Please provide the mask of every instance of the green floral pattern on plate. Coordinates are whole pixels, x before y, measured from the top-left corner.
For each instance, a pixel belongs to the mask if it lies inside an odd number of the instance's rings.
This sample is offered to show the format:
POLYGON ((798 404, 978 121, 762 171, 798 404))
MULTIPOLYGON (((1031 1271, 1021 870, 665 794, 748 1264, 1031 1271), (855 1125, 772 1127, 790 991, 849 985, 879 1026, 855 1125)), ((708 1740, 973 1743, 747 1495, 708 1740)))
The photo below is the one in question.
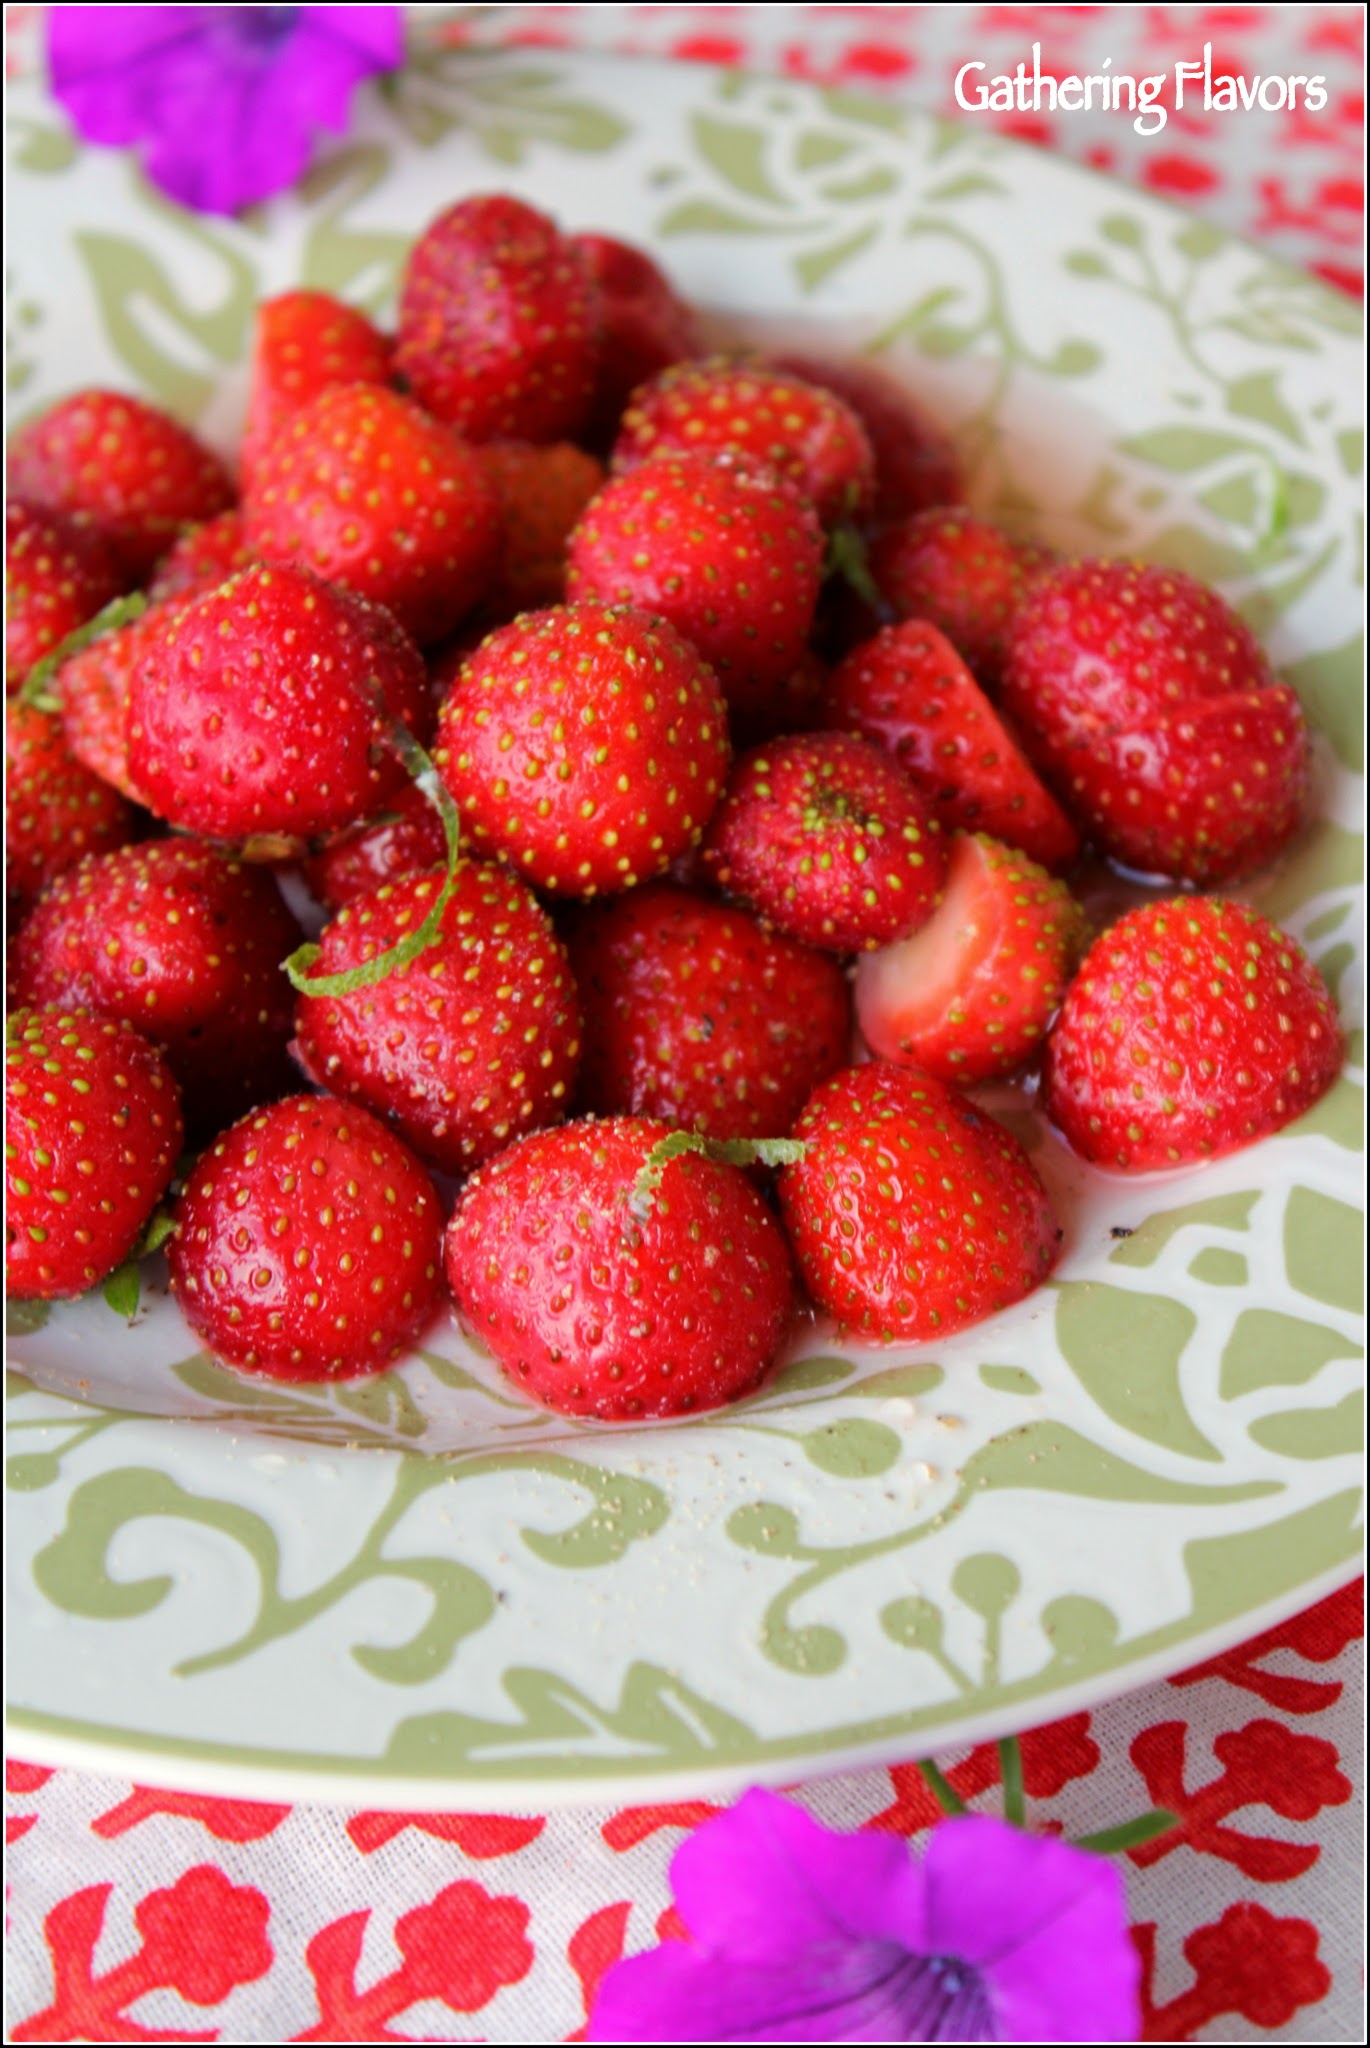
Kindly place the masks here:
MULTIPOLYGON (((276 1387, 240 1381, 188 1347, 184 1325, 154 1284, 130 1326, 95 1300, 13 1315, 10 1447, 13 1721, 31 1754, 140 1759, 140 1769, 223 1786, 288 1785, 417 1805, 604 1796, 615 1782, 721 1783, 1033 1721, 1195 1658, 1350 1570, 1360 1544, 1362 1040, 1339 1087, 1291 1132, 1198 1174, 1127 1184, 1085 1170, 1006 1093, 997 1104, 1029 1138, 1067 1228, 1057 1281, 1018 1309, 926 1353, 846 1351, 819 1328, 801 1336, 782 1374, 730 1414, 617 1433, 526 1409, 478 1349, 445 1326, 402 1369, 351 1387, 276 1387)), ((385 313, 412 234, 461 192, 501 185, 553 206, 564 221, 651 241, 727 336, 883 355, 957 432, 979 504, 1068 548, 1131 549, 1220 579, 1304 694, 1321 735, 1317 819, 1297 848, 1246 893, 1303 937, 1357 1023, 1361 967, 1359 600, 1361 419, 1355 318, 1343 299, 1201 223, 1032 151, 854 96, 697 70, 436 52, 372 97, 354 136, 319 164, 298 195, 233 224, 195 222, 152 196, 125 159, 74 146, 29 86, 15 91, 10 383, 26 413, 80 383, 111 382, 155 394, 227 446, 237 431, 254 300, 303 280, 385 313)))

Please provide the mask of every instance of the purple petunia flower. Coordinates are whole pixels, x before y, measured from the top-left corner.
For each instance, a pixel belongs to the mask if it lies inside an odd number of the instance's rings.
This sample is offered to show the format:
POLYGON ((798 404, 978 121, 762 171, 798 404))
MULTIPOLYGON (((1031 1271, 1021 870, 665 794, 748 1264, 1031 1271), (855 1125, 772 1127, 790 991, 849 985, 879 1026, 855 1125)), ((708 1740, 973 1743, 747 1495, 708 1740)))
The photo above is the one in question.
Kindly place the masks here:
POLYGON ((306 168, 317 130, 344 131, 353 90, 368 75, 398 67, 403 54, 402 9, 397 6, 64 6, 49 9, 47 36, 51 88, 85 138, 115 147, 143 144, 143 167, 151 181, 184 206, 206 213, 229 213, 291 185, 306 168))
POLYGON ((587 2032, 593 2042, 895 2041, 1122 2042, 1138 2039, 1140 1960, 1129 1937, 1121 1876, 1103 1857, 988 1817, 953 1818, 937 1825, 920 1863, 896 1837, 879 1833, 834 1835, 784 1799, 755 1789, 679 1849, 671 1869, 678 1910, 691 1936, 617 1964, 605 1977, 587 2032))

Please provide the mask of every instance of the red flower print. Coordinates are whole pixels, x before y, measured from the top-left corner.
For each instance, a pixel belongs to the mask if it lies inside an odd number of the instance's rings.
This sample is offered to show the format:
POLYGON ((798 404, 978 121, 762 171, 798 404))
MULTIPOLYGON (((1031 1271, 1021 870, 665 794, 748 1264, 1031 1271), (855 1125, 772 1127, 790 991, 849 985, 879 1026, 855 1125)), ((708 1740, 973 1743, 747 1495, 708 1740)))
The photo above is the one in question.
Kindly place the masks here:
POLYGON ((349 1817, 345 1829, 356 1848, 366 1856, 387 1844, 410 1826, 435 1838, 454 1843, 467 1855, 480 1860, 516 1853, 541 1834, 546 1824, 543 1818, 521 1818, 473 1814, 413 1814, 367 1811, 349 1817))
POLYGON ((621 1852, 636 1846, 659 1830, 670 1828, 692 1829, 725 1809, 703 1800, 624 1809, 602 1824, 601 1835, 611 1849, 621 1852))
POLYGON ((160 1790, 135 1785, 130 1796, 92 1821, 91 1831, 103 1839, 114 1838, 154 1816, 170 1816, 199 1822, 218 1840, 239 1843, 254 1842, 272 1833, 288 1815, 291 1808, 238 1800, 213 1798, 194 1794, 160 1790))
POLYGON ((1285 2026, 1300 2008, 1317 2004, 1331 1989, 1331 1977, 1318 1956, 1318 1931, 1304 1919, 1274 1917, 1258 1904, 1243 1902, 1230 1907, 1219 1921, 1200 1927, 1187 1937, 1182 1949, 1196 1976, 1188 1989, 1158 2008, 1152 1998, 1156 1932, 1155 1922, 1134 1926, 1132 1933, 1143 1960, 1143 2041, 1174 2042, 1190 2039, 1199 2029, 1223 2014, 1235 2014, 1263 2030, 1285 2026))
POLYGON ((37 1790, 55 1775, 52 1770, 27 1764, 15 1759, 7 1759, 5 1765, 5 1776, 6 1790, 13 1794, 27 1794, 37 1790))
MULTIPOLYGON (((632 1905, 630 1901, 622 1901, 603 1908, 587 1918, 570 1938, 567 1949, 568 1959, 580 1982, 584 2011, 588 2019, 600 1982, 610 1967, 622 1957, 632 1905)), ((582 2027, 566 2037, 571 2041, 584 2040, 586 2028, 582 2027)))
POLYGON ((417 2002, 436 1997, 454 2011, 473 2012, 489 2002, 502 1986, 520 1981, 534 1965, 534 1949, 524 1936, 530 1914, 521 1901, 511 1897, 493 1897, 475 1883, 459 1881, 399 1919, 393 1933, 404 1962, 365 1991, 357 1989, 356 1976, 369 1912, 352 1913, 324 1927, 310 1942, 305 1957, 315 1983, 320 2018, 313 2026, 291 2038, 300 2041, 381 2041, 407 2038, 388 2032, 386 2023, 417 2002))
POLYGON ((1351 1798, 1351 1786, 1337 1767, 1337 1753, 1331 1742, 1295 1733, 1275 1721, 1259 1720, 1218 1736, 1212 1748, 1223 1769, 1219 1777, 1191 1792, 1185 1784, 1186 1723, 1164 1722, 1141 1732, 1129 1753, 1145 1780, 1153 1803, 1176 1813, 1180 1824, 1169 1832, 1128 1852, 1134 1862, 1145 1867, 1168 1855, 1182 1842, 1199 1852, 1218 1856, 1263 1883, 1287 1880, 1310 1868, 1321 1852, 1316 1844, 1295 1844, 1249 1835, 1221 1825, 1228 1815, 1249 1805, 1264 1805, 1287 1818, 1309 1820, 1325 1807, 1343 1804, 1351 1798))
POLYGON ((1364 1582, 1361 1578, 1312 1607, 1243 1644, 1176 1675, 1168 1682, 1179 1689, 1213 1676, 1255 1694, 1271 1706, 1292 1714, 1311 1714, 1331 1705, 1342 1695, 1342 1682, 1318 1681, 1261 1669, 1263 1659, 1284 1648, 1313 1663, 1327 1663, 1364 1634, 1364 1582))

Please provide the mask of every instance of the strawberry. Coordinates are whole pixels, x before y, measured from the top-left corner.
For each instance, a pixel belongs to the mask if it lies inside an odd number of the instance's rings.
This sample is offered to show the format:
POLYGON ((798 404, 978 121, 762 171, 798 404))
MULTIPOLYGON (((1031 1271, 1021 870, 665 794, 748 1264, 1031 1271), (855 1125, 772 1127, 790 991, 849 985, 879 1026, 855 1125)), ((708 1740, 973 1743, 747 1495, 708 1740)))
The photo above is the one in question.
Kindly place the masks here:
POLYGON ((75 759, 135 803, 144 801, 130 774, 128 755, 128 700, 135 670, 159 647, 161 636, 183 609, 186 599, 173 597, 149 607, 141 616, 104 634, 63 663, 55 681, 66 743, 75 759))
POLYGON ((1294 691, 1277 683, 1252 632, 1218 595, 1180 572, 1125 561, 1094 560, 1064 566, 1039 582, 1014 621, 1004 682, 1005 703, 1024 726, 1041 764, 1106 853, 1131 868, 1208 885, 1245 874, 1272 858, 1294 833, 1306 810, 1311 749, 1306 720, 1294 691))
POLYGON ((614 446, 611 468, 621 474, 654 455, 705 450, 725 451, 782 472, 807 497, 825 526, 863 512, 873 489, 873 456, 865 431, 851 409, 831 393, 754 358, 716 357, 674 366, 635 391, 614 446))
POLYGON ((623 1112, 685 1126, 718 1138, 760 1138, 786 1133, 814 1084, 846 1061, 850 1040, 850 1009, 844 974, 832 958, 765 931, 746 912, 658 883, 588 910, 571 935, 570 955, 587 1017, 580 1100, 601 1115, 623 1112))
POLYGON ((672 364, 700 353, 698 329, 692 309, 678 297, 668 279, 643 249, 603 235, 576 234, 569 239, 584 258, 602 299, 602 329, 587 431, 594 446, 610 443, 634 388, 672 364))
POLYGON ((1049 1036, 1043 1079, 1043 1105, 1077 1152, 1094 1164, 1133 1171, 1183 1166, 1249 1145, 1299 1117, 1333 1085, 1345 1052, 1340 1026, 1323 980, 1291 936, 1246 906, 1216 899, 1187 897, 1147 904, 1127 914, 1098 938, 1086 956, 1049 1036))
POLYGON ((1074 968, 1083 935, 1083 915, 1065 887, 1016 850, 985 835, 957 834, 952 841, 943 900, 920 931, 858 961, 855 985, 856 1012, 864 1038, 877 1057, 966 1085, 1013 1071, 1039 1049, 1074 968))
POLYGON ((943 632, 982 683, 993 689, 1002 674, 1008 631, 1030 588, 1054 561, 1048 549, 1014 543, 1000 529, 964 509, 928 509, 886 528, 871 544, 867 561, 871 577, 897 620, 920 619, 943 632))
POLYGON ((82 390, 18 430, 10 445, 7 467, 8 491, 43 507, 72 515, 88 515, 111 549, 117 566, 130 583, 145 582, 162 553, 190 526, 208 520, 231 505, 234 493, 223 465, 183 425, 161 409, 129 396, 104 390, 82 390))
POLYGON ((509 195, 486 194, 463 200, 437 217, 411 250, 401 287, 395 367, 424 408, 474 442, 503 437, 543 442, 573 437, 586 418, 599 361, 600 300, 587 259, 545 215, 509 195))
POLYGON ((831 363, 789 353, 775 359, 777 367, 837 395, 861 421, 873 450, 875 466, 874 498, 868 515, 873 525, 884 526, 929 508, 944 508, 964 502, 964 483, 956 453, 949 439, 895 379, 869 362, 831 363))
POLYGON ((428 645, 450 633, 482 594, 500 549, 497 501, 473 452, 410 400, 383 389, 353 385, 326 389, 291 415, 256 461, 243 507, 245 541, 254 556, 296 563, 386 608, 417 641, 428 645))
POLYGON ((14 698, 6 704, 6 893, 27 905, 46 885, 89 853, 122 846, 139 837, 140 822, 129 804, 112 787, 75 760, 64 741, 59 717, 14 698))
POLYGON ((175 1083, 161 1055, 126 1023, 78 1009, 54 1008, 18 1010, 7 1018, 6 1131, 6 1295, 20 1300, 76 1297, 106 1278, 132 1254, 172 1176, 183 1138, 175 1083))
POLYGON ((14 994, 20 1002, 77 1004, 126 1020, 163 1046, 186 1096, 187 1115, 199 1124, 220 1122, 287 1086, 291 997, 279 965, 301 937, 269 874, 243 865, 195 839, 176 837, 91 856, 48 888, 15 939, 11 967, 14 994))
POLYGON ((258 305, 247 419, 238 459, 245 489, 250 484, 259 460, 282 424, 325 389, 340 385, 386 385, 390 372, 390 343, 363 313, 321 290, 296 289, 263 301, 258 305))
POLYGON ((666 618, 713 665, 731 711, 765 702, 802 661, 822 581, 823 536, 814 513, 800 492, 775 472, 735 458, 702 452, 661 456, 611 480, 586 509, 570 541, 567 587, 571 600, 592 599, 629 604, 666 618))
POLYGON ((464 666, 440 713, 437 764, 476 845, 496 850, 538 888, 579 896, 625 890, 664 871, 672 859, 699 838, 718 801, 728 762, 725 710, 712 670, 670 626, 633 609, 586 603, 529 614, 490 636, 464 666))
POLYGON ((445 863, 446 841, 440 814, 419 785, 411 782, 395 794, 386 812, 327 843, 303 863, 304 878, 312 895, 331 911, 387 883, 398 882, 445 863))
POLYGON ((562 601, 565 594, 567 545, 584 509, 604 482, 604 467, 592 456, 567 441, 542 445, 513 441, 492 441, 481 445, 475 453, 498 502, 501 542, 500 560, 482 596, 481 609, 494 623, 503 624, 522 611, 543 608, 562 601))
POLYGON ((832 674, 825 704, 831 726, 857 732, 883 746, 930 799, 944 828, 989 832, 1053 871, 1069 867, 1081 849, 1078 832, 1029 766, 1025 756, 950 642, 934 626, 912 620, 887 628, 848 654, 832 674))
POLYGON ((92 525, 11 497, 6 507, 6 693, 18 689, 36 663, 114 599, 123 587, 104 542, 92 525))
POLYGON ((242 512, 235 507, 185 532, 160 561, 147 591, 153 604, 175 597, 185 602, 220 584, 255 559, 245 540, 242 512))
MULTIPOLYGON (((580 1006, 565 951, 532 893, 507 870, 466 861, 457 866, 454 891, 442 914, 440 939, 383 980, 342 995, 301 995, 296 1007, 297 1057, 309 1078, 381 1115, 428 1163, 450 1174, 463 1174, 519 1135, 562 1119, 580 1052, 580 1006)), ((321 952, 309 976, 344 976, 415 931, 437 900, 444 876, 431 873, 378 889, 345 907, 320 937, 321 952)))
POLYGON ((704 869, 714 883, 749 902, 761 917, 792 938, 839 953, 873 949, 914 930, 930 916, 941 892, 946 860, 939 829, 928 805, 889 758, 872 744, 843 733, 794 736, 756 749, 739 759, 704 843, 704 869))
POLYGON ((589 1120, 522 1138, 477 1172, 466 1185, 448 1228, 444 1253, 448 1281, 460 1314, 523 1391, 560 1412, 612 1421, 679 1414, 718 1406, 751 1390, 771 1365, 794 1305, 792 1267, 781 1230, 759 1193, 739 1168, 688 1154, 666 1164, 650 1209, 635 1200, 634 1186, 657 1145, 672 1134, 666 1124, 638 1119, 589 1120))
POLYGON ((1043 1281, 1057 1259, 1061 1235, 1041 1182, 1015 1138, 946 1083, 919 1070, 875 1062, 838 1073, 816 1090, 793 1130, 807 1148, 801 1162, 784 1166, 778 1180, 782 1211, 804 1283, 815 1303, 857 1338, 902 1342, 944 1337, 1022 1299, 1043 1281))
POLYGON ((399 1139, 363 1109, 318 1096, 297 1095, 240 1119, 197 1160, 175 1209, 176 1229, 168 1244, 171 1285, 185 1316, 216 1357, 235 1369, 288 1381, 332 1380, 382 1371, 421 1334, 438 1310, 442 1215, 430 1178, 399 1139))
POLYGON ((128 772, 152 809, 173 825, 226 841, 275 834, 301 837, 341 829, 374 812, 407 778, 385 737, 392 720, 422 730, 427 723, 426 681, 420 656, 388 614, 298 568, 279 565, 249 568, 186 607, 156 633, 131 677, 128 708, 128 772))

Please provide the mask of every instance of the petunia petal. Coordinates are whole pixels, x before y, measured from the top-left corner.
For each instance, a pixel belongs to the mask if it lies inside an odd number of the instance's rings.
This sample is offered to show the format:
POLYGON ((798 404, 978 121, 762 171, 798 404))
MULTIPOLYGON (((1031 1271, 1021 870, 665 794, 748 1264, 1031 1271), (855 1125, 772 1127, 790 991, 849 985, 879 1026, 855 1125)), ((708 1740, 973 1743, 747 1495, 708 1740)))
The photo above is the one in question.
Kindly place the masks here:
POLYGON ((893 1942, 924 1953, 923 1873, 900 1838, 880 1833, 837 1835, 827 1831, 791 1802, 755 1788, 734 1807, 705 1826, 676 1852, 670 1874, 680 1915, 699 1946, 738 1961, 789 1963, 809 1947, 836 1941, 893 1942))
POLYGON ((959 1957, 983 1973, 1000 2039, 1116 2042, 1136 2040, 1140 2028, 1139 1959, 1130 1939, 1121 1876, 1110 1862, 1052 1837, 1030 1835, 986 1816, 945 1821, 933 1831, 923 1862, 927 1888, 926 1946, 930 1953, 959 1957))
POLYGON ((313 32, 329 35, 352 47, 364 74, 397 68, 404 58, 404 39, 402 9, 397 6, 314 6, 303 10, 306 24, 313 32))

